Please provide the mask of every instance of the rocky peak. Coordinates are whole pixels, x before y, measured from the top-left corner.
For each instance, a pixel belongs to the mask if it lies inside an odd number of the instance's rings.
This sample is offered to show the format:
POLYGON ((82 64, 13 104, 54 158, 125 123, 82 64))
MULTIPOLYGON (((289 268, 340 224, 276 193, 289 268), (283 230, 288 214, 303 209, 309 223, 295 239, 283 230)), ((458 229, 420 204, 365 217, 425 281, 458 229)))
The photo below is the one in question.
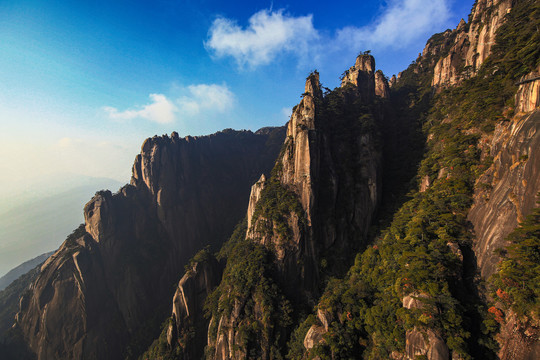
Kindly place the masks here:
POLYGON ((374 78, 375 60, 373 56, 366 54, 360 54, 356 59, 355 64, 348 70, 344 73, 341 84, 342 88, 348 84, 351 84, 357 87, 360 91, 367 94, 371 94, 374 88, 374 78))
POLYGON ((459 32, 465 30, 467 24, 465 20, 462 18, 459 23, 456 29, 459 32))
POLYGON ((355 66, 356 70, 368 73, 373 73, 375 68, 375 60, 373 56, 365 54, 360 54, 356 59, 355 66))
POLYGON ((316 70, 310 74, 306 80, 305 89, 305 94, 309 94, 312 96, 316 98, 322 98, 322 93, 321 86, 319 78, 319 74, 316 70))
MULTIPOLYGON (((446 56, 440 58, 436 64, 434 71, 433 86, 456 85, 461 81, 475 75, 482 64, 491 53, 491 49, 495 43, 495 35, 498 28, 504 23, 506 14, 511 11, 514 1, 512 0, 478 0, 475 4, 471 13, 468 24, 462 19, 456 28, 451 32, 448 31, 443 34, 448 33, 447 39, 453 38, 446 56)), ((431 53, 436 56, 444 48, 448 48, 446 45, 438 50, 431 49, 431 53)))
POLYGON ((397 81, 396 75, 394 74, 393 74, 389 82, 389 87, 392 88, 396 85, 397 81))

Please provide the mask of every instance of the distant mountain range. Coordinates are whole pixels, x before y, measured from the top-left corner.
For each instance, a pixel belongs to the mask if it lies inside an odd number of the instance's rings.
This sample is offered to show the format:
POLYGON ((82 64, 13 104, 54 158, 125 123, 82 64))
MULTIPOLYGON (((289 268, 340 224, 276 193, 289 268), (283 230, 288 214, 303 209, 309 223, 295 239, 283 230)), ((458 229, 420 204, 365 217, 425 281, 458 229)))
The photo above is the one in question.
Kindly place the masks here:
POLYGON ((0 278, 0 291, 4 290, 4 289, 14 281, 34 268, 39 264, 43 263, 48 257, 54 253, 54 251, 50 251, 52 252, 45 253, 27 261, 9 271, 8 273, 0 278))
MULTIPOLYGON (((82 206, 99 190, 106 189, 117 190, 121 184, 116 180, 104 178, 80 177, 73 177, 64 183, 58 182, 61 186, 49 187, 47 192, 38 191, 36 195, 30 196, 29 192, 11 195, 8 199, 0 204, 0 275, 4 275, 12 268, 31 258, 58 248, 61 243, 72 230, 83 221, 82 206), (21 200, 17 202, 18 195, 21 200)), ((47 188, 45 183, 42 188, 47 188)))

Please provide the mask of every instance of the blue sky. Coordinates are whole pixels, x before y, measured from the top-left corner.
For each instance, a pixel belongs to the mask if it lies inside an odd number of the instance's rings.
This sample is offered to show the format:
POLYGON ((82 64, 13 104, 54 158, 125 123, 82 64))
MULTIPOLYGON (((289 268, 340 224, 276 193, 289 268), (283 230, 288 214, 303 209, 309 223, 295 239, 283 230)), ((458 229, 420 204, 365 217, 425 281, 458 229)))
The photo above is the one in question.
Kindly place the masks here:
POLYGON ((0 197, 34 186, 36 179, 66 173, 112 178, 128 183, 132 162, 144 138, 178 131, 181 135, 201 135, 227 128, 255 130, 263 126, 284 125, 303 91, 304 80, 311 70, 318 69, 324 86, 332 88, 338 85, 339 75, 354 63, 356 53, 370 49, 378 65, 388 77, 404 69, 418 54, 431 34, 455 27, 462 17, 466 19, 474 0, 302 1, 183 1, 165 0, 143 1, 84 1, 2 0, 0 4, 0 191, 0 197))

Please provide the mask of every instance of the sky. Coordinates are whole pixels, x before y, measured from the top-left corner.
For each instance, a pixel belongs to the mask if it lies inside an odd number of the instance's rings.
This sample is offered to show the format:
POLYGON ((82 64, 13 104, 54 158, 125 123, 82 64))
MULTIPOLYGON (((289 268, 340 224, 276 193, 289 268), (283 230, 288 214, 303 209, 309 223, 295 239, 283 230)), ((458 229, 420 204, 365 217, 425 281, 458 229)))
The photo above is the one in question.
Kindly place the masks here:
POLYGON ((405 69, 417 56, 431 35, 456 26, 461 18, 467 18, 474 0, 275 1, 149 0, 94 0, 90 1, 0 0, 0 196, 13 198, 22 191, 43 189, 43 179, 57 179, 60 175, 76 179, 78 175, 113 179, 125 183, 129 181, 132 163, 145 138, 177 131, 181 136, 209 134, 226 128, 255 130, 261 127, 284 125, 303 91, 305 78, 314 68, 320 72, 323 85, 330 88, 338 87, 340 74, 351 66, 359 52, 369 50, 375 56, 377 67, 389 76, 405 69))

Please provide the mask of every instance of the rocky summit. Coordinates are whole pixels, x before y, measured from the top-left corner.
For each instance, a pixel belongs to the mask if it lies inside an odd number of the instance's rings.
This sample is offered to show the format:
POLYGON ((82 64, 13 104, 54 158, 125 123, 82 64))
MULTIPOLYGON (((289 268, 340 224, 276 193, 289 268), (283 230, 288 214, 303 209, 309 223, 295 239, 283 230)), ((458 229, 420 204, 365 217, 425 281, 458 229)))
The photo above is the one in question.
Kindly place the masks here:
POLYGON ((467 21, 461 20, 455 28, 432 36, 416 60, 398 76, 386 77, 369 51, 361 52, 341 77, 341 85, 331 91, 322 85, 317 70, 307 76, 304 92, 284 128, 265 128, 256 132, 227 130, 209 136, 180 138, 177 134, 146 139, 134 161, 131 182, 116 193, 100 190, 84 207, 85 220, 45 262, 10 291, 9 302, 20 301, 10 329, 3 337, 0 350, 9 358, 64 359, 424 359, 440 360, 477 359, 523 360, 540 358, 540 233, 540 33, 540 4, 531 0, 477 0, 467 21))

